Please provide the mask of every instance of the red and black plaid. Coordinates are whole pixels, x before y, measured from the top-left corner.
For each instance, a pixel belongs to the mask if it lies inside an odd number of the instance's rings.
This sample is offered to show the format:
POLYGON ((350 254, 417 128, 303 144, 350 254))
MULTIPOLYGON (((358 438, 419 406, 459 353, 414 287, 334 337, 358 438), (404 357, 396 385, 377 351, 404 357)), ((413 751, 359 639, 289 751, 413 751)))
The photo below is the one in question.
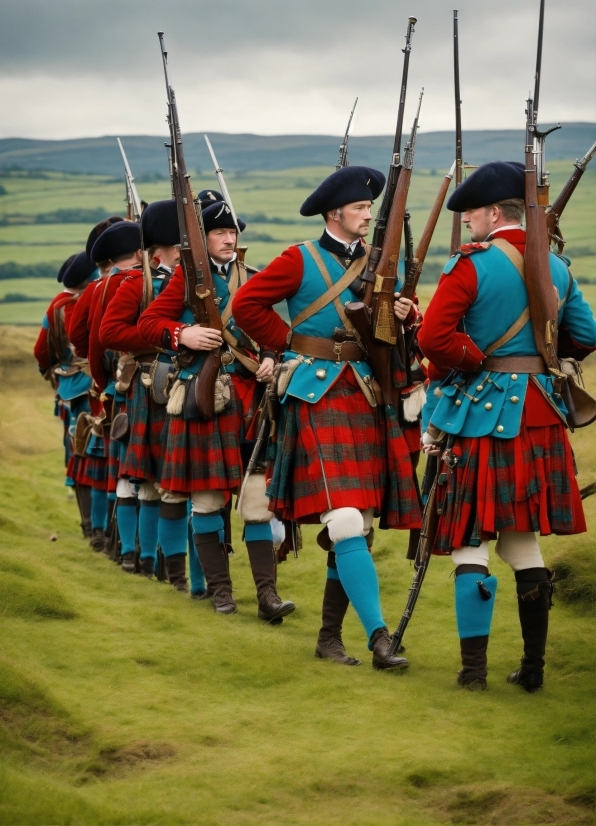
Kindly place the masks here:
POLYGON ((75 479, 77 482, 88 485, 99 490, 108 490, 108 463, 107 458, 88 456, 83 459, 84 465, 84 475, 80 478, 75 479))
POLYGON ((166 418, 166 407, 156 403, 151 395, 150 389, 144 386, 141 380, 141 374, 138 370, 132 382, 127 395, 126 408, 129 420, 130 433, 126 449, 125 457, 120 467, 120 475, 134 482, 156 481, 162 446, 161 438, 166 418))
POLYGON ((587 530, 580 494, 575 476, 575 465, 571 448, 564 426, 560 424, 536 427, 527 427, 524 412, 519 435, 511 439, 499 439, 491 437, 471 438, 455 438, 453 452, 458 460, 455 470, 441 477, 442 484, 438 485, 437 503, 441 513, 433 553, 445 554, 466 545, 479 545, 481 541, 493 539, 498 531, 538 532, 543 535, 581 533, 587 530))
POLYGON ((271 468, 271 480, 268 490, 271 508, 280 518, 302 522, 318 522, 321 514, 331 509, 350 507, 365 510, 372 507, 379 514, 387 504, 396 506, 394 513, 388 515, 388 527, 412 527, 420 524, 420 511, 408 448, 398 423, 388 429, 384 413, 371 407, 358 386, 351 371, 346 370, 318 403, 312 405, 290 397, 287 404, 282 405, 271 468))
POLYGON ((167 415, 163 436, 163 450, 158 477, 161 487, 170 491, 187 495, 198 490, 214 490, 231 491, 238 487, 242 479, 242 464, 240 448, 243 428, 243 410, 232 380, 230 405, 222 412, 209 421, 196 420, 186 421, 182 415, 167 415))
MULTIPOLYGON (((117 442, 109 437, 109 427, 104 427, 104 437, 107 444, 108 460, 108 491, 113 494, 116 490, 117 482, 121 475, 121 467, 124 462, 126 454, 126 444, 121 442, 117 442)), ((112 405, 112 420, 118 413, 126 411, 126 402, 122 400, 114 398, 112 405)))

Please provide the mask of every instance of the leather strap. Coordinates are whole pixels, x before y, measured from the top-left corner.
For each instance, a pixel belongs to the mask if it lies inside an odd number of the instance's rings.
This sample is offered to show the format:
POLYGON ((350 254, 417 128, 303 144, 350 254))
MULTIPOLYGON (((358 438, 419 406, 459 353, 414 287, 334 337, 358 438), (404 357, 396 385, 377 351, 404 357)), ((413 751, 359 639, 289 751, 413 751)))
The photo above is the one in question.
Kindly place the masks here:
POLYGON ((336 310, 346 330, 353 332, 353 327, 349 321, 339 298, 340 293, 349 287, 352 282, 363 273, 368 261, 370 250, 367 244, 366 254, 352 262, 342 277, 334 284, 327 268, 318 250, 312 241, 305 241, 303 244, 312 257, 323 278, 328 289, 320 296, 297 315, 292 322, 292 329, 310 318, 333 301, 336 310))
POLYGON ((485 359, 480 367, 484 370, 493 372, 534 374, 549 373, 542 356, 537 355, 535 356, 512 355, 499 357, 491 356, 485 359))
POLYGON ((491 246, 497 247, 500 251, 504 253, 519 273, 521 278, 525 281, 525 263, 523 255, 517 250, 517 248, 504 238, 496 238, 490 242, 491 246))
POLYGON ((337 342, 331 339, 307 336, 296 333, 293 333, 291 341, 291 349, 303 355, 330 361, 359 361, 365 358, 363 351, 356 342, 352 341, 337 342))
POLYGON ((245 355, 239 347, 236 339, 228 329, 227 326, 232 316, 232 302, 237 289, 247 281, 246 265, 237 258, 232 265, 232 271, 228 285, 229 297, 228 302, 221 316, 222 326, 222 335, 236 359, 247 369, 254 374, 259 370, 259 363, 245 355))

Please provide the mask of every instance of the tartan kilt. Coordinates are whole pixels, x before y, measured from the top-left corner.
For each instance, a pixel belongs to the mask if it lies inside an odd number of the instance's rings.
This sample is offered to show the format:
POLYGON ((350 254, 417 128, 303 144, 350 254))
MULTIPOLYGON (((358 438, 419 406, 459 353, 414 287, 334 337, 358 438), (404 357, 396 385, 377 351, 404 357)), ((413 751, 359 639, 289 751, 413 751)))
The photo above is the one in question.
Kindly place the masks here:
POLYGON ((156 480, 162 447, 161 436, 166 418, 166 406, 157 404, 152 397, 150 389, 144 386, 141 380, 141 373, 139 370, 134 377, 127 395, 126 408, 128 414, 130 431, 124 459, 120 466, 120 476, 139 482, 156 480))
POLYGON ((477 438, 455 438, 452 451, 459 459, 454 471, 445 475, 443 484, 437 485, 437 506, 441 512, 433 553, 448 554, 453 550, 468 545, 478 546, 481 541, 493 539, 499 531, 538 532, 543 536, 553 533, 563 535, 587 531, 576 475, 573 453, 563 424, 534 427, 526 426, 524 411, 519 434, 511 439, 498 439, 488 436, 477 438))
POLYGON ((293 398, 281 406, 276 440, 268 472, 271 479, 267 493, 270 500, 270 508, 280 519, 311 523, 320 522, 320 514, 332 509, 350 507, 365 510, 372 507, 378 515, 387 505, 396 507, 396 512, 388 515, 388 527, 408 527, 420 524, 420 514, 409 451, 397 420, 388 433, 384 411, 371 407, 354 379, 352 371, 345 370, 340 377, 315 405, 293 398))
POLYGON ((83 459, 85 466, 85 481, 77 479, 76 481, 81 483, 89 485, 93 488, 100 490, 108 490, 108 462, 106 458, 100 457, 87 457, 83 459))
POLYGON ((241 446, 243 430, 243 411, 241 402, 234 386, 233 373, 230 385, 230 402, 227 408, 211 420, 185 420, 182 415, 167 414, 162 439, 163 448, 158 476, 160 486, 165 490, 186 495, 199 490, 210 490, 233 491, 241 484, 243 473, 241 454, 241 446))

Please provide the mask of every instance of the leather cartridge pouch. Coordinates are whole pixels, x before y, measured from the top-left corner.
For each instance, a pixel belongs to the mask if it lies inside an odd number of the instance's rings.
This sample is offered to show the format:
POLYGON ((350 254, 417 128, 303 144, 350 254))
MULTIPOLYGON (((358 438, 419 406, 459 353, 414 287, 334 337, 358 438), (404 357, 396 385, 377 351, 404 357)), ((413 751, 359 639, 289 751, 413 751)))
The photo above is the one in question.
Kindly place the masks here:
POLYGON ((110 438, 117 442, 126 442, 130 433, 130 429, 128 416, 126 411, 120 412, 113 418, 110 429, 110 438))
MULTIPOLYGON (((231 376, 226 373, 220 373, 215 381, 214 392, 214 407, 215 415, 220 414, 229 405, 231 398, 231 376)), ((185 420, 202 420, 196 401, 196 388, 197 376, 194 376, 186 382, 184 403, 183 410, 183 416, 185 420)))
POLYGON ((567 378, 562 384, 561 393, 566 406, 568 410, 567 421, 571 429, 585 427, 596 420, 596 399, 586 391, 583 383, 581 366, 574 358, 562 358, 560 362, 560 370, 566 374, 567 378))
POLYGON ((280 399, 284 396, 294 373, 297 368, 304 360, 304 356, 300 355, 296 358, 285 361, 275 366, 274 371, 274 381, 277 394, 280 399))
POLYGON ((133 355, 127 354, 119 358, 117 366, 115 389, 121 393, 126 393, 130 386, 139 366, 133 355))
POLYGON ((152 363, 149 372, 150 379, 151 395, 156 404, 163 405, 167 404, 168 398, 168 392, 171 381, 171 377, 176 370, 173 364, 161 361, 157 357, 152 363))
POLYGON ((70 377, 84 371, 86 375, 90 375, 89 365, 88 360, 74 357, 65 369, 59 365, 54 368, 54 373, 61 377, 70 377))
POLYGON ((75 454, 80 457, 85 457, 88 444, 91 437, 94 420, 94 417, 90 414, 82 411, 77 418, 73 440, 73 450, 75 454))

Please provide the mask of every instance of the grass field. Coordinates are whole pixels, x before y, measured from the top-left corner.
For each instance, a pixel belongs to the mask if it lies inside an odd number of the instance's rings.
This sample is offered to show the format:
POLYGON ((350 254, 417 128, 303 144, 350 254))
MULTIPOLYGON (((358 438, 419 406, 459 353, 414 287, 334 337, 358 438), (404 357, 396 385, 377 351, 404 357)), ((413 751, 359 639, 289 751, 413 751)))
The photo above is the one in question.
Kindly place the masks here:
MULTIPOLYGON (((321 219, 300 219, 298 208, 313 189, 334 168, 317 167, 276 172, 251 172, 230 174, 227 183, 238 215, 248 217, 261 215, 258 221, 251 220, 243 238, 249 247, 247 262, 259 267, 264 266, 290 244, 317 235, 322 226, 321 219), (282 224, 265 221, 262 217, 288 221, 282 224)), ((51 173, 45 173, 43 178, 0 176, 0 183, 8 193, 0 198, 0 218, 17 215, 30 216, 52 212, 59 209, 101 209, 122 214, 124 184, 112 178, 51 173)), ((57 268, 69 255, 82 249, 91 226, 87 224, 53 224, 17 225, 0 226, 0 264, 11 261, 23 265, 54 262, 57 268)), ((596 223, 596 168, 588 168, 566 211, 562 229, 568 239, 567 253, 573 260, 574 275, 595 279, 596 241, 593 230, 596 223)), ((419 238, 440 183, 442 173, 434 174, 429 170, 415 170, 410 188, 409 203, 415 240, 419 238)), ((427 260, 433 281, 448 256, 451 221, 451 214, 444 210, 439 222, 427 260)), ((138 184, 139 196, 149 202, 170 196, 169 180, 138 184)), ((552 193, 557 195, 572 171, 572 161, 558 161, 550 164, 552 193)), ((203 173, 192 178, 194 191, 217 186, 214 174, 203 173)))
MULTIPOLYGON (((573 538, 546 538, 542 543, 546 559, 565 575, 552 611, 545 690, 531 696, 504 681, 522 653, 512 575, 496 560, 492 572, 500 577, 486 693, 473 694, 457 689, 458 646, 453 615, 451 565, 447 559, 434 559, 405 641, 412 666, 401 676, 373 672, 359 623, 350 610, 344 632, 349 651, 365 661, 357 670, 322 662, 313 658, 326 560, 314 542, 316 528, 306 528, 303 552, 280 567, 279 592, 297 601, 297 611, 278 629, 258 622, 249 566, 236 523, 232 570, 240 613, 231 617, 215 616, 208 605, 191 601, 168 586, 123 574, 109 560, 90 551, 78 534, 76 506, 61 483, 60 424, 52 416, 52 393, 39 377, 30 354, 36 331, 7 327, 0 328, 0 373, 3 389, 0 428, 0 824, 183 824, 255 826, 436 826, 447 824, 583 826, 594 822, 594 565, 596 497, 585 500, 591 533, 573 538)), ((374 548, 387 620, 394 626, 403 607, 413 570, 404 558, 405 536, 379 531, 374 548)), ((596 427, 573 435, 582 485, 593 480, 596 463, 596 427)), ((590 386, 596 386, 596 360, 585 369, 590 386)))

